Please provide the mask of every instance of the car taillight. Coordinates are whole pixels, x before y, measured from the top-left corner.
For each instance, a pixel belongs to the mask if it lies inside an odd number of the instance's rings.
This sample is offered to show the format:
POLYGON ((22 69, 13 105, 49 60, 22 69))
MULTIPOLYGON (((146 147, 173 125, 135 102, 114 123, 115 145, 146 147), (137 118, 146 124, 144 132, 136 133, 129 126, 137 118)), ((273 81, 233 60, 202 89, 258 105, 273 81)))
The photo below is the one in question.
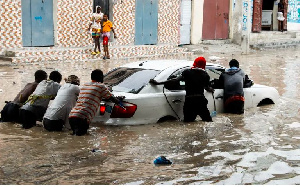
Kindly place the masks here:
POLYGON ((106 108, 105 104, 103 103, 101 103, 100 106, 100 115, 104 115, 106 108))
POLYGON ((113 118, 129 118, 133 116, 137 108, 137 105, 131 103, 125 102, 123 102, 123 107, 125 108, 123 108, 120 106, 115 104, 114 106, 110 117, 113 118))

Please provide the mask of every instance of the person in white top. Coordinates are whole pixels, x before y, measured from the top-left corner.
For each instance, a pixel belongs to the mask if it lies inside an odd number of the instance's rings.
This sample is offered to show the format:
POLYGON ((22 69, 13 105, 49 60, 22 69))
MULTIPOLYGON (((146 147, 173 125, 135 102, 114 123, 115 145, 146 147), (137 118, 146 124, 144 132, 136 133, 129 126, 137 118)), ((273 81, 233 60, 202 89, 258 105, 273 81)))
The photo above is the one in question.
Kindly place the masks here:
POLYGON ((103 13, 101 11, 101 6, 96 6, 96 12, 91 15, 91 21, 89 25, 88 30, 89 32, 92 28, 92 37, 94 40, 95 46, 94 51, 90 54, 94 55, 99 54, 101 53, 100 46, 100 36, 101 26, 101 22, 103 18, 103 13), (98 51, 97 53, 97 49, 98 47, 98 51))
POLYGON ((49 79, 51 80, 44 80, 39 83, 35 90, 28 98, 25 104, 20 108, 20 112, 19 113, 22 126, 26 129, 30 128, 36 125, 36 121, 42 121, 42 119, 47 109, 49 102, 54 99, 60 87, 60 83, 62 78, 62 75, 57 71, 52 71, 50 74, 49 79))
POLYGON ((69 114, 72 109, 75 105, 77 100, 77 98, 80 92, 80 87, 79 89, 80 82, 79 78, 75 75, 71 75, 65 80, 66 82, 59 90, 53 102, 48 108, 44 116, 43 121, 44 128, 49 131, 62 131, 62 130, 64 126, 68 129, 72 129, 71 128, 68 121, 69 114))
POLYGON ((282 32, 284 31, 284 19, 285 21, 284 12, 285 11, 284 8, 285 10, 284 6, 285 8, 284 2, 285 1, 281 0, 280 1, 278 4, 278 11, 277 15, 278 23, 278 30, 282 32))

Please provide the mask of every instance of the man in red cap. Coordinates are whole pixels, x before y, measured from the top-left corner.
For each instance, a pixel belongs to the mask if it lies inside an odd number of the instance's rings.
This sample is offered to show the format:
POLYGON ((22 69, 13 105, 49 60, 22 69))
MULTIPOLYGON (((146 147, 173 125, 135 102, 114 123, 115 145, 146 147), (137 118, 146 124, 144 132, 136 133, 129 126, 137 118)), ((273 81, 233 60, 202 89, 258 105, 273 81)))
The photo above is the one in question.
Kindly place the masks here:
POLYGON ((193 65, 191 69, 187 69, 182 72, 181 76, 176 77, 176 78, 161 82, 158 82, 152 79, 151 78, 150 83, 155 85, 169 83, 167 82, 181 81, 185 81, 185 87, 186 93, 184 106, 183 110, 184 114, 184 122, 190 122, 195 121, 198 114, 202 119, 202 121, 208 121, 206 122, 212 121, 209 111, 207 107, 208 102, 204 95, 204 89, 210 92, 214 91, 210 86, 210 78, 206 71, 205 72, 206 61, 204 57, 199 57, 194 60, 193 65))

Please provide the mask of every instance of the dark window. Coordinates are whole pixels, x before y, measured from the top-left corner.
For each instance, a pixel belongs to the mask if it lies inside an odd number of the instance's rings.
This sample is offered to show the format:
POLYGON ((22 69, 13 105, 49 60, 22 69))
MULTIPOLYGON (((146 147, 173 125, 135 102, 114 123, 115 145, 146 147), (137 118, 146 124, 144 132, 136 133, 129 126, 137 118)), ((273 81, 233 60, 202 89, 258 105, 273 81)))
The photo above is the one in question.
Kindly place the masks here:
POLYGON ((212 68, 210 69, 206 69, 207 72, 210 77, 210 80, 216 79, 220 79, 219 78, 221 74, 221 73, 225 71, 225 69, 216 69, 212 68))
POLYGON ((95 10, 96 6, 101 6, 101 12, 105 14, 109 14, 109 0, 94 0, 93 7, 93 12, 97 11, 96 10, 96 8, 95 10))
POLYGON ((274 0, 263 0, 263 3, 262 10, 273 10, 274 0))
MULTIPOLYGON (((169 89, 167 90, 176 91, 185 90, 185 82, 183 81, 173 81, 175 82, 170 82, 165 84, 165 88, 169 89)), ((222 68, 209 67, 208 65, 206 68, 206 71, 210 77, 210 80, 217 79, 219 79, 219 76, 222 75, 220 74, 226 70, 222 68)), ((180 69, 176 71, 169 76, 168 80, 171 79, 176 78, 181 75, 183 71, 190 68, 191 67, 186 67, 181 69, 180 69)))
POLYGON ((129 68, 121 67, 123 68, 118 68, 111 71, 104 76, 104 82, 107 86, 112 88, 113 91, 120 92, 134 93, 135 94, 139 93, 142 88, 146 85, 148 84, 149 80, 154 78, 155 76, 159 74, 160 71, 154 70, 143 69, 133 68, 129 68))
MULTIPOLYGON (((185 82, 183 81, 171 81, 173 82, 169 82, 165 84, 165 88, 169 89, 167 90, 176 91, 185 90, 185 82)), ((190 68, 191 67, 187 67, 177 70, 171 74, 168 78, 168 80, 171 79, 176 78, 180 76, 181 76, 182 72, 185 70, 190 68)))

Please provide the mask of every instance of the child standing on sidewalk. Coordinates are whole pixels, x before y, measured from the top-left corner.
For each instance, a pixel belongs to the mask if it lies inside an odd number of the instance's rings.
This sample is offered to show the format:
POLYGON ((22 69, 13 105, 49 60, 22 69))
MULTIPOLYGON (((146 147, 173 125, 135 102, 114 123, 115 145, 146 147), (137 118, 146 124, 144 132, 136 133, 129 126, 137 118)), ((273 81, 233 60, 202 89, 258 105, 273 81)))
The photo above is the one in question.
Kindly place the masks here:
POLYGON ((94 51, 90 54, 94 55, 99 54, 101 53, 100 46, 100 37, 101 25, 101 21, 103 18, 103 13, 101 12, 101 8, 100 6, 96 6, 96 12, 92 14, 91 19, 91 24, 90 22, 88 30, 89 32, 92 27, 92 37, 94 40, 95 46, 94 51), (98 47, 98 51, 97 53, 97 49, 98 47))
POLYGON ((110 31, 112 31, 114 35, 114 38, 117 38, 114 30, 112 22, 108 20, 108 15, 106 14, 105 13, 103 17, 102 32, 103 43, 104 53, 105 53, 103 58, 104 60, 106 59, 110 59, 109 53, 108 50, 108 41, 110 38, 110 31))

